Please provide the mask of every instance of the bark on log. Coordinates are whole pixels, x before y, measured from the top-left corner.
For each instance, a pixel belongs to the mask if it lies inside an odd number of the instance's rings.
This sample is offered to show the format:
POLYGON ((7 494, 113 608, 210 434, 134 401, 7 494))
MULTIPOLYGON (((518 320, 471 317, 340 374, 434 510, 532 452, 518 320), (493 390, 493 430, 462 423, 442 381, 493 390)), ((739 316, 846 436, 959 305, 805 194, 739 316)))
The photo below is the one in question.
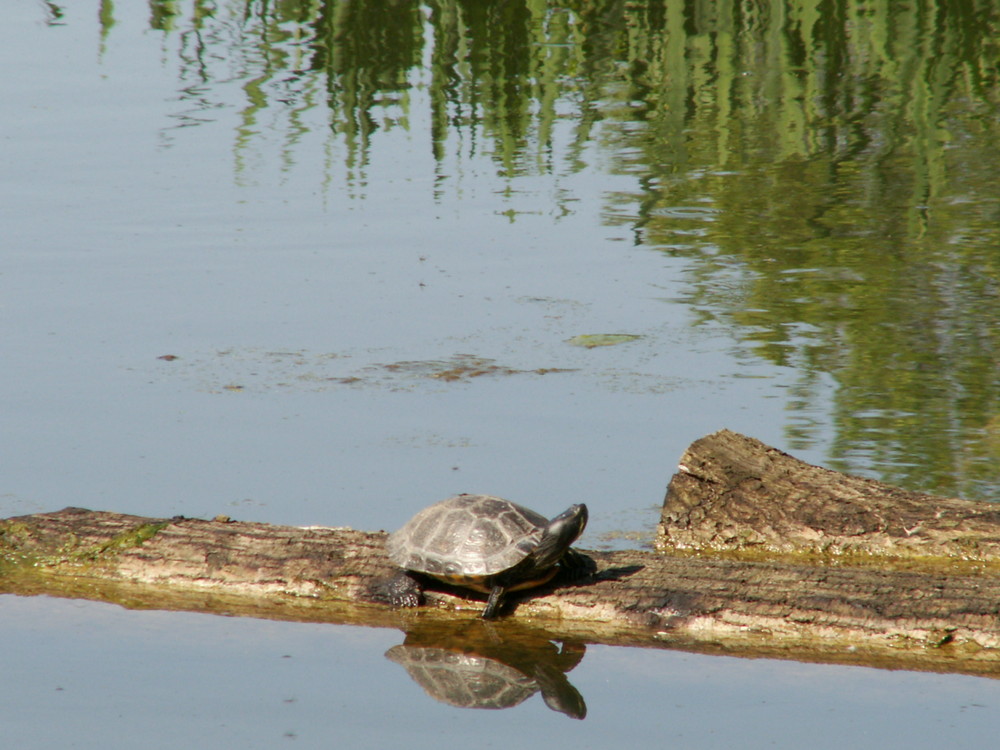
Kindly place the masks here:
POLYGON ((1000 504, 945 498, 909 492, 897 487, 807 464, 749 437, 724 430, 695 441, 683 455, 668 488, 661 516, 657 545, 661 549, 742 552, 826 557, 829 563, 837 558, 860 562, 875 557, 880 565, 906 561, 910 564, 979 563, 973 567, 1000 570, 1000 504))
MULTIPOLYGON (((701 552, 583 551, 597 563, 592 576, 512 596, 510 625, 532 626, 557 639, 643 646, 665 646, 708 652, 1000 675, 1000 579, 987 562, 977 571, 934 564, 909 570, 782 559, 712 559, 701 552)), ((69 508, 59 512, 14 518, 0 522, 0 591, 22 594, 46 594, 112 601, 128 607, 191 610, 292 620, 363 624, 410 629, 416 622, 476 617, 483 602, 444 591, 430 593, 427 608, 401 611, 379 602, 379 583, 395 572, 383 551, 384 533, 337 528, 300 528, 221 520, 157 519, 69 508)), ((806 524, 788 508, 771 517, 741 512, 756 524, 740 534, 719 498, 741 498, 759 484, 775 481, 780 492, 812 485, 771 469, 785 455, 753 441, 744 444, 758 451, 735 462, 732 446, 717 465, 708 451, 713 437, 729 447, 748 439, 720 432, 694 444, 685 455, 682 470, 672 481, 667 506, 692 508, 689 517, 700 521, 670 525, 667 536, 683 532, 689 545, 695 527, 716 528, 710 547, 722 538, 783 538, 778 523, 788 523, 791 535, 806 524), (694 501, 693 479, 705 484, 711 502, 694 501), (713 524, 706 518, 715 512, 723 521, 713 524), (683 502, 677 503, 678 484, 683 484, 683 502), (724 488, 737 479, 729 496, 724 488)), ((925 510, 923 528, 932 528, 941 506, 936 498, 925 510)), ((868 533, 892 536, 894 525, 874 523, 868 533)), ((830 534, 834 517, 820 512, 823 534, 830 534)), ((841 533, 851 525, 842 522, 839 535, 857 542, 863 536, 841 533)), ((941 535, 930 534, 939 557, 941 535)), ((879 506, 879 518, 892 517, 887 507, 879 506)), ((973 512, 967 517, 978 524, 985 516, 973 512)), ((788 551, 775 542, 755 544, 788 551)))

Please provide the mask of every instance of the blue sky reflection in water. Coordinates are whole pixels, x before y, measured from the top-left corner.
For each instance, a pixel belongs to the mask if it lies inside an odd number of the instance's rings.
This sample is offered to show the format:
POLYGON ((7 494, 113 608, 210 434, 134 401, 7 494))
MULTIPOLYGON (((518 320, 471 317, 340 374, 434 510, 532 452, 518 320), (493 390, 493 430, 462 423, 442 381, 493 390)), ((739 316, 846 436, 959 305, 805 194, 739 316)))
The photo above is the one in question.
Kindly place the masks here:
MULTIPOLYGON (((580 500, 592 509, 584 546, 635 545, 651 533, 665 484, 689 441, 725 425, 814 461, 942 492, 995 497, 998 481, 998 209, 995 63, 995 8, 983 3, 956 53, 952 26, 889 45, 917 64, 809 45, 880 39, 879 13, 856 13, 843 24, 879 33, 805 33, 810 42, 752 60, 703 55, 708 42, 759 50, 777 16, 742 17, 733 37, 712 12, 685 20, 682 6, 632 3, 614 23, 555 7, 538 19, 522 3, 404 6, 424 42, 387 45, 361 32, 406 29, 364 16, 348 32, 312 39, 317 23, 280 17, 261 34, 259 14, 239 4, 17 4, 0 30, 2 82, 0 329, 7 353, 0 389, 5 445, 0 510, 6 516, 74 505, 157 516, 224 514, 255 521, 393 528, 418 508, 458 491, 498 493, 551 515, 580 500), (587 349, 566 343, 579 335, 638 334, 630 343, 587 349), (846 74, 813 68, 818 60, 848 60, 846 74), (886 79, 885 70, 919 71, 914 80, 886 79), (946 69, 969 73, 942 81, 932 75, 946 69)), ((432 703, 383 653, 401 637, 382 631, 118 610, 107 605, 0 597, 5 659, 4 735, 16 746, 196 747, 355 744, 422 747, 461 743, 505 747, 513 725, 527 748, 652 743, 692 747, 979 747, 997 735, 995 681, 592 647, 571 676, 591 709, 582 724, 548 711, 537 696, 510 712, 464 712, 432 703)))
POLYGON ((110 604, 4 596, 0 600, 5 632, 0 708, 6 743, 21 750, 61 747, 94 748, 199 748, 342 747, 375 748, 404 746, 416 750, 454 746, 510 747, 513 732, 518 748, 605 748, 627 743, 655 747, 718 748, 813 747, 822 750, 850 747, 883 747, 916 750, 977 747, 995 731, 1000 682, 981 678, 706 656, 678 652, 592 647, 569 676, 588 702, 588 716, 582 723, 547 710, 538 694, 506 711, 459 709, 435 702, 382 654, 401 640, 396 631, 315 624, 295 624, 189 614, 126 611, 110 604))

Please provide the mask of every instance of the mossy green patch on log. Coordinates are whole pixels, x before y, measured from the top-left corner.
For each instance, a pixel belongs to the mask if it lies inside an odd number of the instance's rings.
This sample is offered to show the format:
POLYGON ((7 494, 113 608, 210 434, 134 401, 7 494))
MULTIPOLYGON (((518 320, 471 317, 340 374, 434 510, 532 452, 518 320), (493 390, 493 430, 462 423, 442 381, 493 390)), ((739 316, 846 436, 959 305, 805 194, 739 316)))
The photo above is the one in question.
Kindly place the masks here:
POLYGON ((20 551, 30 544, 33 538, 32 529, 29 525, 16 519, 8 519, 0 523, 0 560, 9 563, 16 564, 22 562, 24 556, 20 551))
POLYGON ((88 549, 81 549, 76 551, 75 556, 80 559, 96 559, 102 556, 119 553, 127 549, 131 549, 140 546, 155 536, 159 531, 168 526, 169 522, 153 522, 143 524, 131 530, 123 532, 105 543, 97 545, 88 549))
POLYGON ((682 558, 713 559, 735 563, 742 562, 752 563, 769 562, 832 568, 850 568, 922 573, 947 576, 991 576, 1000 579, 1000 560, 993 559, 986 561, 975 558, 966 559, 940 554, 921 555, 909 552, 907 557, 894 557, 863 549, 853 551, 813 549, 795 550, 779 549, 765 545, 739 547, 722 544, 715 546, 708 544, 699 548, 670 548, 660 544, 657 548, 660 553, 682 558))
POLYGON ((52 535, 19 518, 0 521, 0 563, 6 569, 21 567, 45 568, 67 564, 74 565, 98 563, 140 546, 150 540, 170 523, 166 520, 154 520, 125 516, 124 519, 135 518, 135 523, 120 523, 113 527, 108 527, 104 533, 82 539, 74 531, 67 529, 63 535, 52 535))

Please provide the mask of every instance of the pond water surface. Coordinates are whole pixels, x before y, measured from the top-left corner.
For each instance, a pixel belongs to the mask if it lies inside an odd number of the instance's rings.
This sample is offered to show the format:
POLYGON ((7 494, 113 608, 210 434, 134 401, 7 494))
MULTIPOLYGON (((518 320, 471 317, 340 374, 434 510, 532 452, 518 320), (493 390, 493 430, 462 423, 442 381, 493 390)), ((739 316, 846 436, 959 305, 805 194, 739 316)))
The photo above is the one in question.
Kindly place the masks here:
POLYGON ((144 748, 387 747, 433 748, 463 746, 542 748, 603 748, 635 743, 655 747, 733 748, 812 747, 822 750, 849 747, 933 749, 979 747, 996 735, 1000 682, 967 676, 921 674, 852 667, 755 660, 640 649, 592 647, 568 677, 586 701, 587 715, 582 722, 548 709, 538 694, 507 710, 459 709, 433 699, 383 654, 403 640, 396 631, 159 612, 132 612, 109 605, 42 598, 2 597, 5 679, 0 685, 5 738, 12 748, 144 748))
MULTIPOLYGON (((94 3, 16 4, 0 30, 0 134, 0 335, 3 341, 1 517, 78 506, 155 516, 216 516, 287 524, 395 528, 420 507, 459 491, 500 494, 552 515, 581 500, 592 510, 582 547, 640 546, 650 541, 665 487, 686 445, 725 426, 817 463, 940 494, 998 499, 1000 486, 1000 111, 997 3, 947 4, 928 14, 845 1, 834 14, 819 3, 642 3, 569 6, 501 2, 408 4, 183 2, 94 3)), ((1000 730, 998 683, 976 678, 593 647, 566 676, 587 702, 587 719, 576 723, 534 696, 509 711, 462 710, 433 701, 385 652, 403 640, 399 632, 140 611, 93 603, 0 596, 5 672, 0 712, 8 741, 20 748, 93 747, 437 746, 538 747, 649 744, 689 747, 980 747, 1000 730)))

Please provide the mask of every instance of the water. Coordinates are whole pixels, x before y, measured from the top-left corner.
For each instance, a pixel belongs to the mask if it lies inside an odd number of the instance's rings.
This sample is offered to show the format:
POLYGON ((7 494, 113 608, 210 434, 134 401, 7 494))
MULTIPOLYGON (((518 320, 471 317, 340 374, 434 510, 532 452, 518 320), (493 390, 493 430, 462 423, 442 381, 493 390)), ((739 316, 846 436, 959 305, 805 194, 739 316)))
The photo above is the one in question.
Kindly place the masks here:
MULTIPOLYGON (((651 532, 664 489, 683 449, 695 438, 726 425, 781 444, 783 391, 795 378, 764 363, 735 364, 730 340, 718 332, 693 330, 684 295, 687 262, 631 246, 626 231, 599 222, 608 178, 592 170, 497 181, 486 154, 452 166, 455 175, 438 179, 414 128, 377 131, 378 148, 365 158, 364 193, 337 162, 317 172, 319 156, 339 144, 323 144, 323 123, 303 135, 291 164, 261 142, 281 134, 265 131, 247 145, 233 139, 241 112, 231 105, 208 106, 198 123, 177 127, 179 72, 160 59, 184 41, 176 35, 149 38, 144 14, 121 9, 102 46, 96 18, 74 8, 49 29, 28 11, 4 50, 37 80, 33 88, 18 82, 8 97, 9 171, 2 198, 7 210, 4 336, 10 351, 3 396, 10 448, 4 491, 5 515, 76 505, 157 516, 218 514, 279 523, 391 528, 421 506, 459 491, 499 493, 552 515, 578 499, 594 507, 590 543, 622 530, 651 532), (463 355, 530 372, 448 382, 421 375, 427 367, 385 368, 408 362, 450 362, 463 355), (643 339, 615 347, 584 349, 565 343, 576 335, 613 332, 640 334, 643 339), (571 215, 539 210, 557 188, 574 196, 571 215)), ((221 99, 234 94, 230 81, 211 87, 221 99)))
POLYGON ((17 748, 163 748, 385 746, 433 748, 446 744, 509 748, 513 732, 519 748, 602 748, 626 742, 696 748, 841 747, 974 748, 995 731, 1000 682, 981 678, 741 659, 641 649, 591 647, 568 676, 587 702, 588 716, 581 722, 547 709, 538 694, 504 711, 456 708, 433 700, 383 653, 403 640, 396 631, 156 612, 130 612, 104 603, 1 597, 5 638, 2 652, 6 678, 0 685, 0 702, 6 741, 17 748))
MULTIPOLYGON (((289 524, 395 528, 418 508, 459 491, 497 493, 552 515, 581 500, 592 509, 583 547, 636 546, 651 538, 665 486, 689 442, 722 426, 746 433, 810 461, 937 493, 1000 497, 1000 197, 995 5, 933 16, 845 4, 842 16, 817 7, 634 4, 576 9, 503 3, 410 6, 285 4, 271 13, 229 2, 12 6, 0 34, 4 79, 0 92, 0 336, 5 352, 0 391, 4 459, 0 516, 78 506, 157 516, 216 516, 289 524), (574 337, 610 333, 640 337, 614 346, 582 348, 574 337)), ((19 747, 115 745, 142 734, 145 746, 204 745, 322 744, 352 736, 359 747, 467 741, 504 747, 512 716, 527 744, 675 741, 693 747, 872 744, 961 747, 996 735, 992 681, 594 647, 568 676, 588 702, 582 724, 547 709, 538 694, 509 712, 464 711, 434 703, 383 653, 402 640, 400 633, 119 610, 103 605, 4 596, 6 723, 19 747)))

